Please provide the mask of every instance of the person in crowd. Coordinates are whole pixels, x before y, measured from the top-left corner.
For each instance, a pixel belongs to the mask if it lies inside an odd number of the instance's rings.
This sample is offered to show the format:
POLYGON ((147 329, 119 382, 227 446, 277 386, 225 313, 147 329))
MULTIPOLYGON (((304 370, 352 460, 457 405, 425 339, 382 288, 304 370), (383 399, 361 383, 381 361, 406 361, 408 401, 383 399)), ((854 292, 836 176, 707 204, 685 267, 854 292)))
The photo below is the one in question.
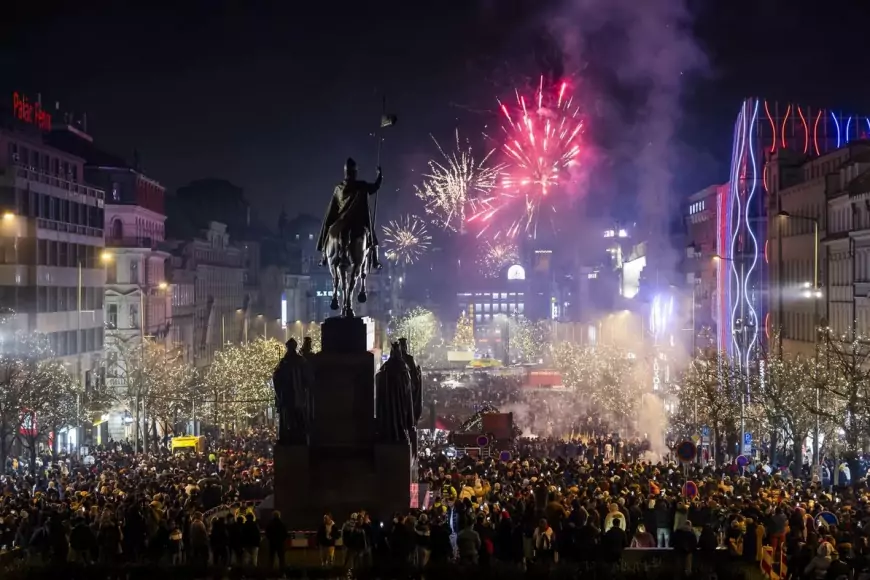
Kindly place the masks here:
POLYGON ((630 544, 630 548, 656 548, 656 540, 650 533, 646 531, 644 524, 639 524, 630 544))
POLYGON ((209 549, 210 541, 208 532, 203 518, 203 514, 199 512, 195 512, 192 516, 189 527, 189 532, 186 534, 189 538, 190 552, 190 563, 197 566, 207 566, 209 559, 209 549))
POLYGON ((242 563, 247 566, 257 567, 259 561, 258 558, 261 539, 260 528, 255 519, 253 513, 246 514, 242 525, 240 541, 241 541, 243 553, 242 563))
POLYGON ((345 557, 345 567, 349 574, 359 570, 365 567, 365 556, 367 549, 367 539, 366 534, 363 528, 363 520, 358 513, 354 513, 342 529, 342 536, 343 544, 346 550, 345 557))
POLYGON ((628 543, 626 533, 620 526, 618 521, 614 520, 609 530, 604 535, 602 539, 601 545, 605 562, 611 563, 615 563, 620 561, 624 550, 628 543))
POLYGON ((480 536, 474 529, 473 524, 469 522, 465 527, 457 536, 457 545, 459 557, 459 561, 466 564, 477 564, 479 560, 479 554, 482 543, 480 536))
POLYGON ((656 527, 657 543, 657 547, 662 548, 670 547, 670 541, 672 521, 671 506, 665 497, 660 497, 654 500, 654 511, 656 527))
POLYGON ((267 525, 265 531, 265 535, 269 550, 269 555, 268 562, 270 568, 276 566, 279 571, 285 569, 285 555, 286 543, 288 536, 287 528, 281 518, 281 513, 276 509, 272 515, 271 519, 267 525))
POLYGON ((693 566, 693 555, 698 545, 698 540, 690 521, 684 519, 680 528, 675 531, 672 538, 674 550, 682 557, 684 564, 684 571, 687 576, 691 575, 693 566))
POLYGON ((804 576, 809 580, 824 580, 831 565, 832 561, 831 555, 834 551, 833 546, 827 541, 821 543, 816 551, 815 556, 804 569, 804 576))
POLYGON ((328 513, 323 516, 323 520, 317 532, 317 543, 320 553, 321 566, 330 567, 334 565, 336 541, 340 538, 341 533, 340 529, 333 520, 331 514, 328 513))
POLYGON ((534 556, 536 562, 548 566, 552 564, 555 559, 556 549, 556 540, 554 531, 545 518, 541 518, 533 534, 534 556))

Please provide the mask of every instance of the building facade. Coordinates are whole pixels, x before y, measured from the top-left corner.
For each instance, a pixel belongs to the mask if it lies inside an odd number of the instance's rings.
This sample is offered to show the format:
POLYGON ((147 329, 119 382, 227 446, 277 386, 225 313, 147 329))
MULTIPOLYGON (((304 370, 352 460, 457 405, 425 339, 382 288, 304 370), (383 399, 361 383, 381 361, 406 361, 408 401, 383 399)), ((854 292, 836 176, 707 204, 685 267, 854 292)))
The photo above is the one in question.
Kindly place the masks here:
MULTIPOLYGON (((243 249, 232 243, 223 223, 210 222, 209 227, 194 239, 183 241, 170 241, 169 246, 173 255, 169 284, 174 284, 177 278, 185 288, 193 283, 193 315, 190 320, 191 328, 181 331, 182 335, 193 334, 192 359, 197 366, 207 366, 212 362, 216 352, 226 343, 241 343, 247 338, 249 327, 246 314, 251 297, 246 293, 246 267, 243 249)), ((180 293, 174 299, 183 299, 180 293)))
POLYGON ((769 210, 771 191, 781 189, 783 184, 776 181, 786 177, 789 173, 776 171, 778 163, 774 158, 782 154, 812 159, 836 150, 852 141, 863 138, 870 129, 870 121, 865 117, 847 116, 834 111, 773 102, 751 97, 742 103, 735 125, 727 199, 718 215, 718 243, 725 273, 719 280, 718 294, 723 314, 717 337, 717 347, 731 355, 749 371, 776 330, 770 308, 770 248, 775 232, 769 232, 769 210))
POLYGON ((691 334, 688 346, 694 353, 697 349, 711 347, 719 333, 719 321, 726 315, 720 309, 721 302, 718 298, 719 279, 726 271, 724 267, 727 263, 721 258, 719 242, 718 217, 724 203, 727 199, 728 185, 712 185, 690 196, 683 206, 683 221, 687 237, 686 255, 682 265, 682 271, 686 277, 684 290, 681 294, 682 311, 689 313, 686 321, 691 334))
POLYGON ((99 260, 103 250, 104 191, 83 182, 84 160, 46 145, 39 134, 0 130, 0 206, 2 213, 3 264, 0 268, 3 292, 0 303, 17 313, 12 323, 17 330, 45 334, 54 353, 77 370, 83 384, 92 383, 99 367, 103 342, 103 295, 104 273, 99 260))
POLYGON ((864 282, 870 278, 870 245, 866 242, 870 229, 870 195, 870 140, 853 140, 840 148, 808 160, 784 152, 773 159, 770 168, 772 181, 769 218, 769 248, 772 326, 780 330, 780 345, 784 353, 812 355, 822 335, 818 331, 827 328, 835 336, 865 335, 870 328, 870 312, 867 301, 869 285, 864 282))

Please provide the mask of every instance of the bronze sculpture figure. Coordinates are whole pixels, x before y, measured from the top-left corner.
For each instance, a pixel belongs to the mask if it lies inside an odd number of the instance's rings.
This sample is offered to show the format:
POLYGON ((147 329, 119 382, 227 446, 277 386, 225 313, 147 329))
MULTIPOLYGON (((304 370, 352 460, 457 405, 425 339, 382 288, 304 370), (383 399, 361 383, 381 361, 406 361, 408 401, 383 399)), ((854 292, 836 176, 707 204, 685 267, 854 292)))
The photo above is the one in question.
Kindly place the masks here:
POLYGON ((403 357, 398 343, 393 343, 389 358, 382 366, 376 375, 376 408, 377 430, 378 436, 381 441, 387 443, 410 443, 410 429, 414 423, 412 393, 412 383, 411 374, 403 357))
POLYGON ((417 431, 416 426, 422 415, 422 371, 420 367, 416 362, 413 356, 409 354, 407 338, 403 337, 399 339, 400 352, 409 370, 411 381, 411 391, 413 420, 409 430, 409 437, 411 441, 413 450, 413 456, 416 457, 417 449, 417 431))
POLYGON ((368 258, 372 255, 372 266, 378 269, 377 254, 369 250, 378 244, 369 209, 368 196, 376 193, 382 184, 382 173, 379 166, 375 183, 369 183, 357 179, 357 164, 350 157, 345 164, 345 177, 335 188, 323 222, 316 249, 323 253, 322 264, 328 264, 333 281, 333 292, 330 306, 331 310, 338 310, 340 305, 343 317, 353 317, 352 296, 358 277, 361 282, 361 288, 357 298, 362 304, 367 300, 365 282, 369 267, 368 258), (341 305, 338 301, 341 293, 341 305))
POLYGON ((297 342, 292 338, 286 342, 287 352, 278 364, 273 374, 273 386, 275 390, 279 421, 278 443, 296 445, 308 445, 313 413, 312 390, 314 381, 310 363, 297 352, 297 342))

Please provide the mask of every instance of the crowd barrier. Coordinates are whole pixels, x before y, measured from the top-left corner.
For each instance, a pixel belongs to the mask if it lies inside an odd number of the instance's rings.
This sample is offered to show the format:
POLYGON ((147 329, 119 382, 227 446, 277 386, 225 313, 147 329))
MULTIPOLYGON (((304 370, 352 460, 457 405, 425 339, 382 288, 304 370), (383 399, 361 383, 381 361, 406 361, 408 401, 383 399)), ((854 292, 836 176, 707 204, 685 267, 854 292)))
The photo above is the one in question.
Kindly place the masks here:
POLYGON ((787 567, 786 567, 784 550, 780 549, 778 561, 775 556, 773 547, 765 545, 762 549, 762 556, 760 566, 762 573, 771 580, 779 580, 787 577, 787 567))

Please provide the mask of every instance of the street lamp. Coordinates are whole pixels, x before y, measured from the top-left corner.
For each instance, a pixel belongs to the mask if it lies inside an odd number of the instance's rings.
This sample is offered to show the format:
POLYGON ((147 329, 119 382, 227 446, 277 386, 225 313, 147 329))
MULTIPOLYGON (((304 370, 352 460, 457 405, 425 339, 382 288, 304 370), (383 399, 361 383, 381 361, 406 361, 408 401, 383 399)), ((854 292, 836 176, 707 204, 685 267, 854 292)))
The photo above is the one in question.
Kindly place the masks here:
MULTIPOLYGON (((779 211, 777 217, 785 219, 794 219, 808 221, 813 223, 814 242, 813 246, 814 250, 814 279, 811 287, 808 282, 804 284, 805 291, 803 292, 804 298, 814 298, 814 326, 817 327, 819 323, 818 305, 819 300, 824 296, 819 284, 819 237, 820 223, 818 218, 806 216, 793 215, 786 211, 779 211)), ((816 470, 820 470, 819 455, 820 419, 818 412, 820 404, 820 391, 817 387, 816 392, 816 414, 814 430, 813 447, 813 465, 816 470)), ((816 342, 818 346, 819 334, 818 329, 816 329, 816 342)))

